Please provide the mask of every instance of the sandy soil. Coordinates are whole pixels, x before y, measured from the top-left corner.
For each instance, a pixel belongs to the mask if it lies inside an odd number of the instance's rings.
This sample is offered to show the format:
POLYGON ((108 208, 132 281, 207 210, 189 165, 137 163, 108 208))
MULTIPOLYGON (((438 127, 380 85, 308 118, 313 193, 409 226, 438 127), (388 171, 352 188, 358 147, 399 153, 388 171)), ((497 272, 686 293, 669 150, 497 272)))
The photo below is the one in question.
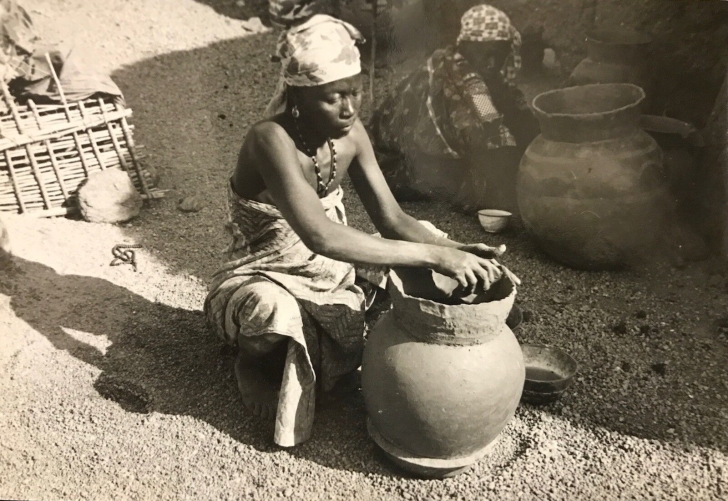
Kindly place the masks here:
MULTIPOLYGON (((266 60, 275 42, 274 34, 251 34, 235 15, 235 2, 179 0, 26 0, 26 4, 46 39, 76 41, 86 57, 112 72, 133 110, 137 141, 147 146, 147 163, 157 169, 168 198, 149 205, 133 223, 114 227, 65 219, 45 220, 11 217, 6 220, 16 259, 0 269, 0 495, 4 499, 608 499, 725 499, 728 479, 728 395, 727 342, 714 324, 728 309, 728 275, 720 264, 706 261, 678 271, 659 263, 647 269, 620 273, 588 273, 566 270, 541 255, 518 227, 496 239, 483 233, 476 220, 436 204, 406 204, 408 212, 431 221, 460 240, 508 244, 506 264, 524 279, 518 298, 531 317, 516 333, 521 342, 548 342, 565 347, 580 361, 580 374, 562 401, 541 409, 524 405, 503 434, 493 456, 458 478, 441 481, 414 480, 391 468, 366 435, 364 406, 359 394, 318 412, 313 439, 298 448, 283 450, 271 445, 272 425, 245 416, 232 373, 232 354, 205 329, 201 309, 207 277, 215 270, 227 241, 223 230, 225 181, 247 127, 257 119, 273 88, 277 68, 266 60), (138 272, 127 266, 109 267, 115 243, 141 243, 138 272), (178 199, 200 193, 208 203, 200 212, 185 214, 175 209, 178 199)), ((372 229, 353 193, 347 202, 353 226, 372 229)), ((383 71, 377 87, 383 90, 397 75, 383 71)), ((532 94, 547 83, 529 82, 526 89, 532 94)))

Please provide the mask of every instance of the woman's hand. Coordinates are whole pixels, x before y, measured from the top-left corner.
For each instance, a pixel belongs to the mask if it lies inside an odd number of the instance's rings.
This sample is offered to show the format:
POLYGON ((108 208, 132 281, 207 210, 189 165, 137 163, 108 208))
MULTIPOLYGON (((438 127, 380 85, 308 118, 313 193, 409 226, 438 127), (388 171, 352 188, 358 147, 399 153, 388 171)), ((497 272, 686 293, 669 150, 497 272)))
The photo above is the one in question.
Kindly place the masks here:
POLYGON ((465 296, 474 293, 478 290, 488 290, 490 286, 501 278, 504 272, 502 268, 496 261, 480 257, 473 253, 462 251, 454 248, 438 247, 434 270, 457 281, 465 296))
POLYGON ((521 285, 521 280, 507 268, 501 264, 499 264, 500 267, 504 275, 512 282, 516 285, 521 285))
POLYGON ((458 247, 458 250, 471 253, 486 259, 493 259, 502 256, 506 250, 506 246, 502 244, 497 247, 492 247, 482 243, 477 244, 465 244, 458 247))
MULTIPOLYGON (((459 250, 471 253, 486 259, 491 259, 502 256, 506 252, 506 247, 503 243, 497 247, 491 247, 485 244, 482 243, 478 244, 466 244, 458 247, 459 250)), ((521 280, 514 274, 504 266, 501 264, 497 264, 502 271, 511 281, 517 285, 521 285, 521 280)))

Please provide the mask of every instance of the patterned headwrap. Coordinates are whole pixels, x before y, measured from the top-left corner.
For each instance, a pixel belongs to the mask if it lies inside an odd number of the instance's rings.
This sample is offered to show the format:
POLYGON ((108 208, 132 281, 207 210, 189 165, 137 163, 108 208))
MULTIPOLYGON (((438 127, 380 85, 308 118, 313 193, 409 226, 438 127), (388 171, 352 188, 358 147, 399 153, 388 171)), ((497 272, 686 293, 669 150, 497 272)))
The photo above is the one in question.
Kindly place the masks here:
POLYGON ((269 11, 271 23, 278 27, 283 28, 289 27, 307 20, 316 14, 324 14, 328 6, 326 0, 269 0, 269 11))
POLYGON ((521 44, 521 37, 505 13, 489 5, 482 4, 471 8, 461 17, 461 30, 457 39, 458 43, 465 42, 509 41, 511 45, 511 53, 506 60, 502 73, 507 81, 512 82, 521 66, 520 48, 521 44))
POLYGON ((309 20, 282 33, 277 44, 276 58, 281 62, 282 68, 281 77, 275 93, 266 111, 266 116, 272 116, 286 108, 286 90, 288 86, 305 87, 321 85, 356 75, 361 72, 360 54, 356 44, 364 40, 360 32, 350 24, 327 15, 315 15, 309 20))

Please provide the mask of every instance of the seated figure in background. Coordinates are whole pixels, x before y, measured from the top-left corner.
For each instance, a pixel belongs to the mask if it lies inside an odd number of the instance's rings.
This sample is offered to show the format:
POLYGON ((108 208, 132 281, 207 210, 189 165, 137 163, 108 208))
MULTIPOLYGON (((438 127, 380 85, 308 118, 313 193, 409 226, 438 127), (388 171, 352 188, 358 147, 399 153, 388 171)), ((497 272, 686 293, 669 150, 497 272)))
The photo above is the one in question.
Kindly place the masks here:
POLYGON ((467 11, 461 19, 461 29, 456 46, 436 50, 422 67, 403 80, 377 110, 370 123, 370 131, 379 163, 394 194, 401 200, 424 195, 445 199, 467 210, 486 208, 516 210, 515 183, 519 163, 525 149, 539 133, 538 123, 514 82, 520 63, 519 48, 522 40, 506 14, 488 5, 478 5, 467 11))
POLYGON ((353 26, 326 15, 318 15, 282 33, 276 51, 282 65, 282 82, 270 103, 271 115, 253 126, 245 138, 229 186, 229 229, 233 237, 227 261, 214 277, 204 307, 208 323, 215 333, 239 350, 235 370, 245 406, 258 415, 276 417, 274 442, 285 447, 295 445, 310 437, 317 391, 327 392, 359 368, 364 344, 365 312, 376 289, 356 280, 356 272, 367 266, 373 267, 366 278, 380 286, 385 277, 376 267, 405 267, 414 271, 431 269, 458 281, 464 294, 487 289, 504 275, 520 282, 492 258, 506 250, 479 244, 461 244, 405 214, 395 200, 377 164, 370 140, 358 116, 362 90, 360 55, 355 43, 362 37, 353 26), (340 183, 347 173, 381 238, 347 227, 340 183))

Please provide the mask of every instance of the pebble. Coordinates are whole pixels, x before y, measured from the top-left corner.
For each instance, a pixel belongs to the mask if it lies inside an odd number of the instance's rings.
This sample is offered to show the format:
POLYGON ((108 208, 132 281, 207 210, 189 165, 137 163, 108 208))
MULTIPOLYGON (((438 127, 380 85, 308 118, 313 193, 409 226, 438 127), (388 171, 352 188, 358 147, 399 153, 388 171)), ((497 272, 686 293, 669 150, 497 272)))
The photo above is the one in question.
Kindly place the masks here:
POLYGON ((660 375, 665 375, 667 370, 667 364, 664 362, 656 362, 651 365, 651 369, 656 373, 660 375))
POLYGON ((201 195, 192 195, 194 196, 189 196, 181 200, 178 205, 178 209, 183 212, 197 212, 201 210, 204 206, 205 202, 201 195))
POLYGON ((626 334, 627 332, 627 326, 626 322, 623 320, 615 324, 612 328, 613 332, 617 333, 618 334, 626 334))

